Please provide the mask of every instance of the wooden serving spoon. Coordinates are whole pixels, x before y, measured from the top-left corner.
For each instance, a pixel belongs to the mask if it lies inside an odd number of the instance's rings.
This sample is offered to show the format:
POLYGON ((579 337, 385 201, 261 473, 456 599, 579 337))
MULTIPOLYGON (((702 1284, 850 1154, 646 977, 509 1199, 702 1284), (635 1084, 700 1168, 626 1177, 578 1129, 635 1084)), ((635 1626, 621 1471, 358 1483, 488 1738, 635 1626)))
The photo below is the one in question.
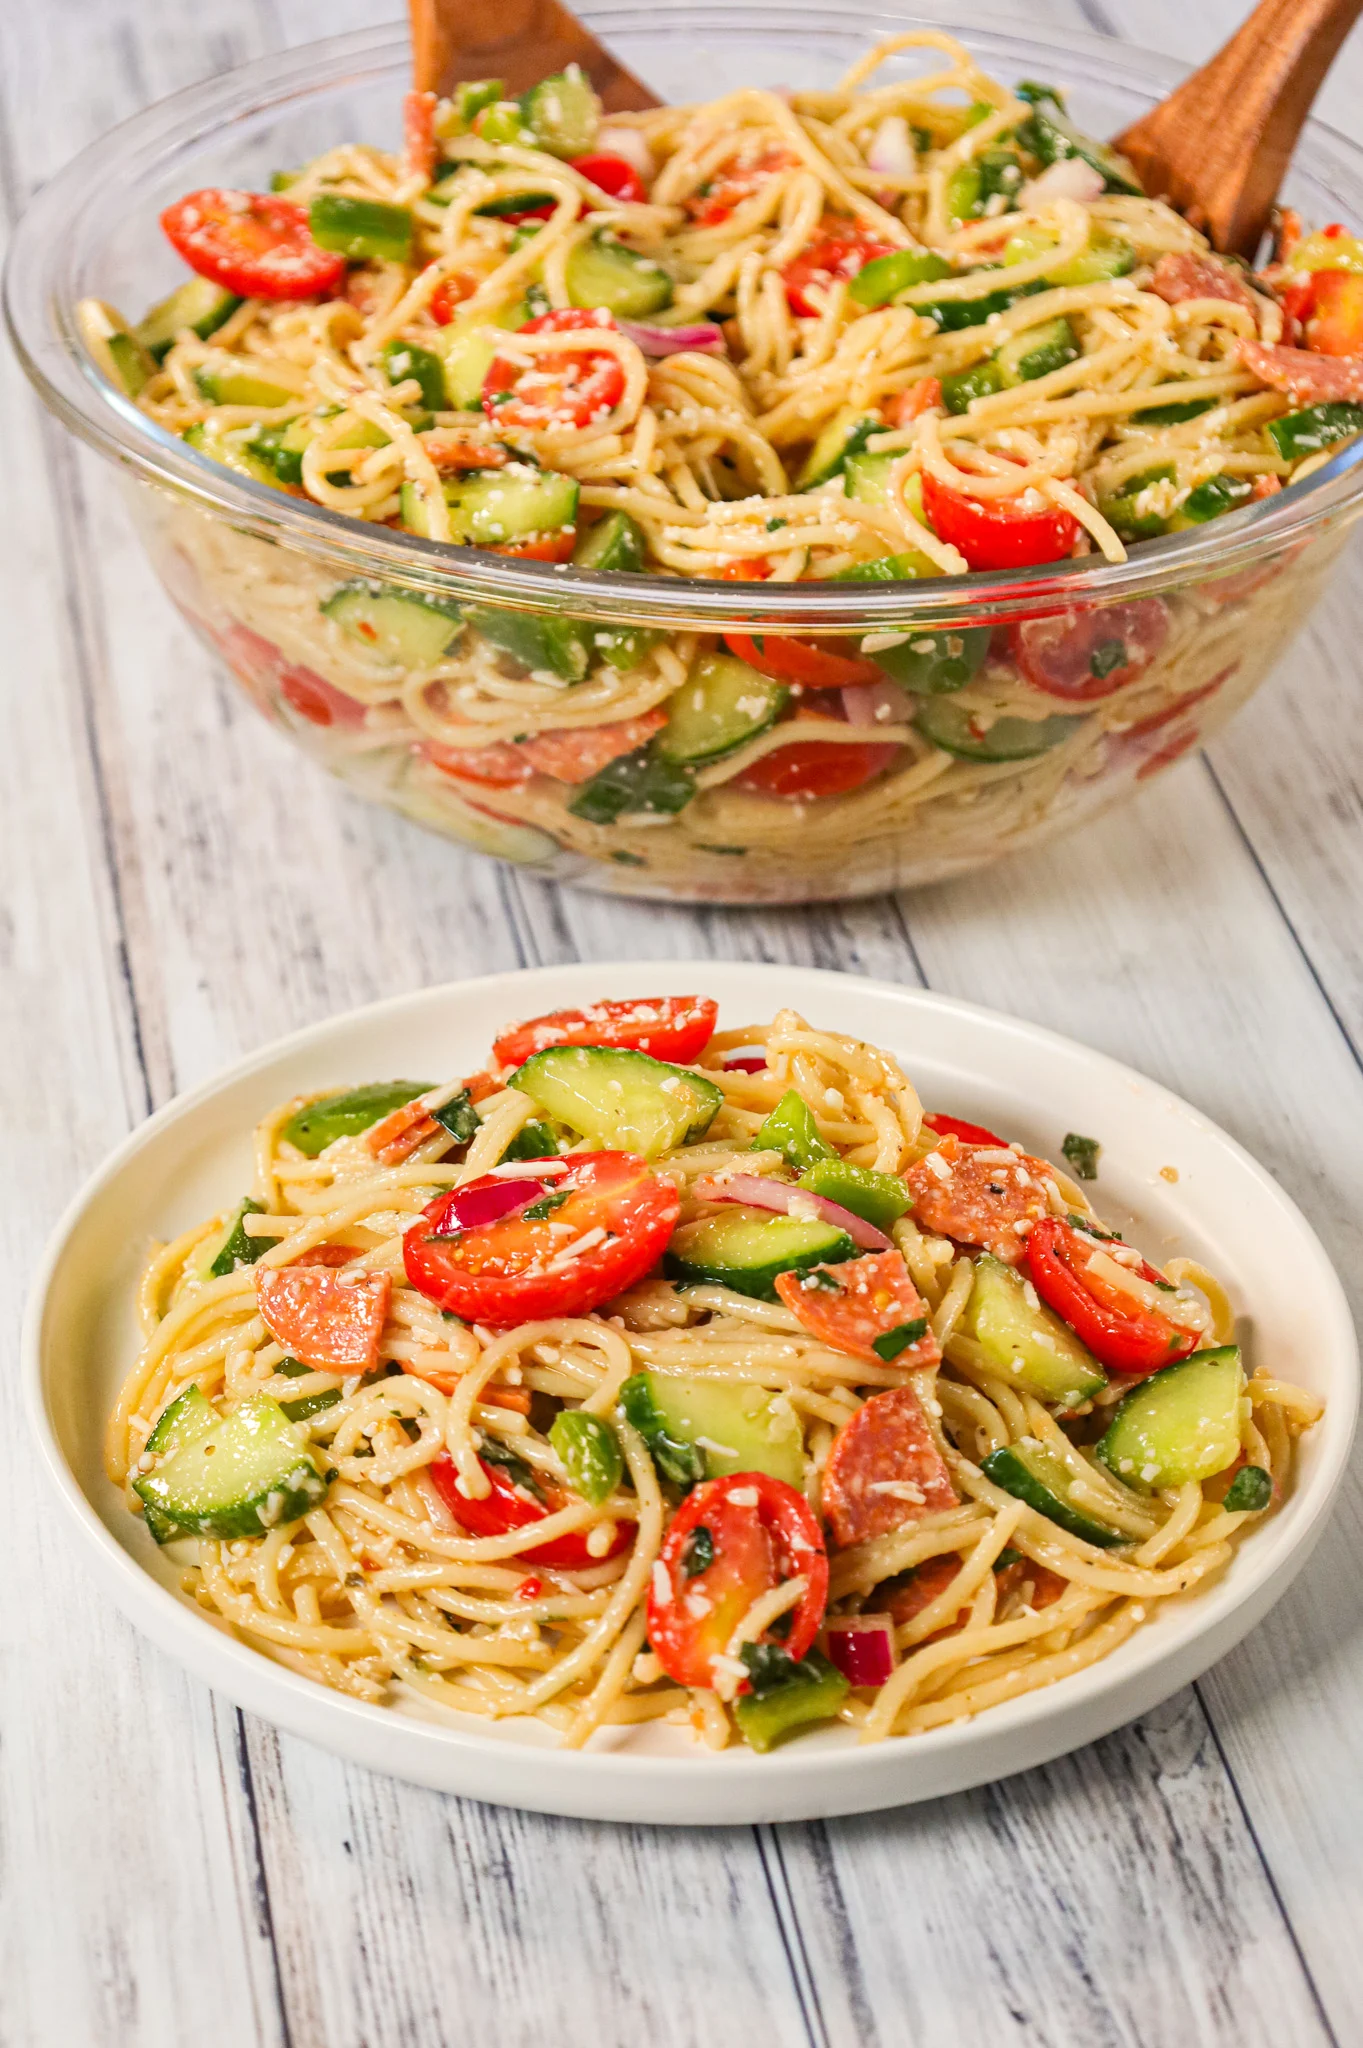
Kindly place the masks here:
POLYGON ((1223 48, 1158 106, 1113 140, 1152 197, 1167 199, 1224 252, 1254 258, 1305 118, 1345 36, 1363 11, 1363 0, 1264 0, 1223 48))
POLYGON ((574 62, 584 71, 607 112, 643 111, 661 104, 655 95, 627 70, 559 0, 409 0, 413 48, 414 85, 418 89, 448 94, 459 81, 494 77, 505 81, 509 94, 516 95, 574 62))

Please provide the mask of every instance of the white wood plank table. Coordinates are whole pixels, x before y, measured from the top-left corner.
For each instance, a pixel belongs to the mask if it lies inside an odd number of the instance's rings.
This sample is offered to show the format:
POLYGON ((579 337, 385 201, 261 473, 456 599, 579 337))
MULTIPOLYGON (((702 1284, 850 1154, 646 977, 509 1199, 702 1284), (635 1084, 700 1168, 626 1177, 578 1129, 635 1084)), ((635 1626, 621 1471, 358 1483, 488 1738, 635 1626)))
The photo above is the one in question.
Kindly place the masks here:
MULTIPOLYGON (((1138 1723, 1063 1762, 966 1797, 856 1821, 692 1834, 560 1822, 458 1801, 366 1775, 240 1714, 190 1681, 99 1604, 42 1503, 8 1367, 0 1443, 8 1566, 0 1597, 0 2043, 27 2048, 418 2048, 447 2043, 849 2048, 1309 2047, 1363 2043, 1363 1657, 1356 1566, 1363 1492, 1355 1478, 1321 1552, 1266 1625, 1201 1683, 1138 1723)), ((1363 1215, 1363 957, 1357 912, 1363 864, 1363 700, 1357 688, 1363 580, 1357 551, 1305 638, 1228 736, 1108 822, 990 875, 894 900, 780 913, 667 910, 562 893, 453 850, 348 796, 289 751, 221 687, 151 582, 111 482, 39 413, 10 358, 0 362, 7 486, 0 503, 6 711, 0 758, 3 1268, 16 1309, 43 1234, 81 1176, 146 1111, 252 1045, 378 994, 521 963, 639 954, 804 961, 931 986, 1042 1020, 1160 1076, 1236 1133, 1292 1190, 1353 1282, 1363 1215)), ((275 46, 382 17, 382 0, 223 0, 211 11, 150 0, 11 1, 0 15, 0 180, 7 219, 74 149, 156 96, 275 46)), ((1013 11, 1203 56, 1244 12, 1244 0, 1031 0, 1013 11)), ((1363 86, 1363 43, 1355 37, 1327 90, 1326 111, 1346 126, 1363 86)))

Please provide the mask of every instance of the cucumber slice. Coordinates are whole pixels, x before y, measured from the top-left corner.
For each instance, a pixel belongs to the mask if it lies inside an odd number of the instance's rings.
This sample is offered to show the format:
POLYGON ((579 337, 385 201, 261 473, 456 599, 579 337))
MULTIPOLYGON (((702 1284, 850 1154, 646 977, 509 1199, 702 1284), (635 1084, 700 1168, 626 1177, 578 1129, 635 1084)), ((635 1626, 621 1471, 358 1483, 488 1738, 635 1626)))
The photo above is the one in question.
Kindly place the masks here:
POLYGON ((1154 537, 1168 530, 1168 521, 1165 511, 1158 508, 1161 502, 1167 503, 1168 494, 1158 492, 1154 500, 1145 496, 1152 486, 1171 481, 1176 473, 1171 464, 1156 466, 1125 479, 1117 491, 1099 497, 1099 509, 1123 540, 1137 540, 1154 537))
POLYGON ((1064 1322, 1038 1301, 1034 1306, 1027 1300, 1027 1282, 1013 1269, 987 1252, 976 1260, 972 1291, 962 1322, 967 1333, 975 1339, 1003 1380, 1069 1409, 1102 1390, 1106 1383, 1105 1373, 1064 1322))
POLYGON ((779 1397, 753 1385, 740 1385, 653 1370, 637 1374, 621 1388, 620 1401, 625 1414, 644 1437, 664 1476, 682 1484, 743 1471, 765 1472, 800 1490, 804 1481, 803 1432, 798 1418, 787 1402, 778 1406, 779 1397))
MULTIPOLYGON (((955 299, 913 304, 912 310, 935 321, 940 332, 957 332, 985 322, 996 313, 1006 311, 1020 299, 1052 288, 1044 279, 1011 290, 1003 288, 967 299, 955 299)), ((997 266, 979 266, 987 270, 997 266)), ((976 275, 979 271, 960 274, 976 275)))
POLYGON ((786 1091, 761 1126, 751 1148, 759 1151, 776 1150, 781 1152, 787 1164, 797 1171, 807 1170, 820 1162, 834 1159, 838 1156, 821 1137, 811 1110, 797 1090, 786 1091))
POLYGON ((923 283, 934 282, 953 275, 951 264, 934 252, 898 251, 868 262, 849 283, 847 295, 862 307, 878 307, 892 302, 900 293, 923 283))
POLYGON ((498 79, 477 80, 457 84, 449 98, 447 123, 437 118, 437 130, 443 136, 452 136, 468 132, 479 113, 503 99, 506 91, 505 81, 498 79))
POLYGON ((1348 400, 1326 401, 1268 422, 1267 431, 1279 454, 1292 462, 1363 431, 1363 405, 1348 400))
POLYGON ((718 652, 701 658, 685 683, 668 701, 668 723, 657 739, 658 750, 670 760, 699 763, 724 755, 772 726, 790 697, 786 686, 764 676, 736 657, 718 652))
POLYGON ((741 1655, 751 1674, 752 1690, 734 1700, 734 1714, 745 1740, 756 1752, 766 1753, 799 1727, 836 1717, 850 1689, 849 1681, 814 1647, 798 1662, 776 1644, 747 1644, 741 1655))
POLYGON ((182 437, 186 444, 212 460, 252 480, 278 489, 280 480, 272 460, 264 459, 254 451, 254 441, 249 429, 212 430, 200 421, 184 430, 182 437))
POLYGON ((891 582, 938 574, 937 569, 928 557, 915 550, 904 554, 882 557, 856 564, 838 572, 829 580, 849 582, 891 582))
POLYGON ((533 1055, 512 1076, 510 1085, 527 1094, 546 1115, 599 1146, 636 1152, 650 1159, 702 1135, 723 1103, 723 1093, 715 1084, 683 1067, 659 1061, 641 1052, 615 1047, 554 1047, 533 1055))
POLYGON ((1046 165, 1075 156, 1086 162, 1104 178, 1106 191, 1137 197, 1145 196, 1127 161, 1109 147, 1083 134, 1070 122, 1057 88, 1025 81, 1015 88, 1018 96, 1032 103, 1032 114, 1016 130, 1020 145, 1046 165))
POLYGON ((193 380, 204 398, 212 405, 231 405, 266 409, 299 402, 299 393, 254 372, 241 360, 231 357, 225 351, 194 369, 193 380))
POLYGON ((589 635, 595 657, 623 675, 633 670, 666 635, 660 630, 641 627, 603 628, 591 627, 589 635))
POLYGON ((205 340, 224 323, 242 302, 242 298, 197 275, 188 280, 150 309, 135 331, 136 339, 155 361, 160 362, 172 346, 178 334, 187 329, 205 340))
POLYGON ((95 299, 85 299, 78 306, 78 323, 82 339, 93 360, 109 382, 130 398, 136 398, 154 373, 156 365, 150 355, 112 307, 95 299))
MULTIPOLYGON (((875 453, 863 450, 847 457, 844 470, 846 496, 863 503, 882 504, 888 502, 889 473, 905 451, 895 450, 875 453)), ((842 576, 850 576, 853 571, 843 571, 842 576)))
POLYGON ((264 1235, 257 1236, 246 1231, 244 1221, 247 1215, 264 1213, 264 1204, 248 1196, 240 1202, 223 1229, 201 1247, 195 1258, 195 1266, 204 1279, 225 1277, 243 1265, 253 1265, 275 1241, 264 1235))
POLYGON ((617 510, 606 515, 581 533, 574 550, 573 560, 576 565, 596 572, 617 573, 641 573, 645 566, 646 543, 643 529, 628 513, 617 510))
POLYGON ((328 1487, 313 1456, 275 1400, 257 1394, 192 1442, 179 1446, 133 1483, 139 1497, 180 1534, 195 1534, 222 1540, 258 1535, 304 1515, 323 1498, 328 1487))
POLYGON ((1080 353, 1079 343, 1069 319, 1060 317, 1024 330, 1014 336, 999 349, 995 360, 1005 388, 1045 376, 1077 359, 1080 353))
POLYGON ((999 364, 992 358, 944 377, 940 380, 943 402, 949 413, 964 414, 973 401, 1001 391, 1005 383, 999 364))
MULTIPOLYGON (((162 1412, 145 1445, 146 1454, 159 1460, 167 1459, 172 1453, 200 1441, 218 1424, 218 1412, 206 1399, 197 1385, 193 1384, 172 1400, 162 1412)), ((143 1500, 143 1515, 147 1528, 159 1545, 178 1539, 184 1532, 154 1505, 143 1500)))
POLYGON ((531 670, 544 670, 569 682, 582 681, 590 668, 591 654, 586 627, 564 614, 510 612, 494 606, 473 605, 463 608, 466 622, 486 639, 531 670))
MULTIPOLYGON (((480 332, 478 326, 456 324, 449 329, 443 342, 444 374, 448 405, 453 410, 480 410, 484 380, 497 352, 495 343, 480 332)), ((503 325, 500 321, 487 324, 503 325)))
POLYGON ((534 137, 534 145, 559 158, 570 159, 590 151, 600 122, 601 104, 579 66, 571 63, 564 72, 546 77, 522 96, 520 103, 521 116, 534 137))
POLYGON ((1065 1464, 1036 1439, 1024 1439, 1016 1444, 998 1449, 984 1459, 981 1469, 995 1484, 1076 1537, 1099 1548, 1114 1548, 1130 1540, 1069 1502, 1073 1480, 1065 1464))
POLYGON ((1245 1380, 1238 1346, 1231 1345, 1200 1351, 1156 1373, 1125 1395, 1097 1447, 1097 1455, 1118 1478, 1138 1492, 1149 1493, 1214 1476, 1235 1462, 1241 1452, 1240 1419, 1245 1380))
POLYGON ((575 522, 580 486, 575 478, 552 470, 542 470, 528 463, 514 462, 504 468, 467 473, 445 485, 445 495, 451 511, 451 523, 460 539, 482 545, 502 543, 557 530, 575 522))
MULTIPOLYGON (((914 720, 915 726, 933 745, 962 759, 986 762, 1012 761, 1033 758, 1062 743, 1083 721, 1078 716, 1056 715, 1035 721, 1006 716, 996 719, 985 728, 976 729, 976 714, 947 697, 932 697, 920 705, 914 720)), ((884 667, 883 654, 876 654, 876 660, 884 667)))
POLYGON ((1131 415, 1132 423, 1141 426, 1161 426, 1181 424, 1214 408, 1220 402, 1213 397, 1166 404, 1143 409, 1131 415))
POLYGON ((379 260, 405 264, 410 259, 414 220, 409 208, 325 191, 313 198, 309 211, 309 225, 312 238, 321 248, 341 253, 350 261, 379 260))
POLYGON ((783 1272, 805 1273, 817 1265, 838 1263, 858 1254, 852 1238, 831 1224, 735 1205, 716 1215, 683 1226, 675 1233, 663 1263, 666 1273, 683 1282, 720 1284, 752 1298, 776 1301, 775 1279, 783 1272))
POLYGON ((254 458, 269 466, 277 483, 301 485, 303 456, 315 435, 315 427, 310 420, 296 419, 284 423, 258 428, 246 443, 247 450, 254 458))
POLYGON ((579 790, 568 806, 573 815, 593 824, 609 825, 623 815, 634 813, 672 815, 683 809, 697 793, 693 770, 685 763, 676 762, 658 750, 656 740, 611 762, 579 790))
POLYGON ((902 1182, 895 1176, 848 1163, 838 1157, 816 1161, 800 1175, 797 1185, 852 1212, 887 1234, 892 1224, 910 1208, 910 1195, 902 1182))
POLYGON ((570 304, 583 309, 605 308, 620 319, 641 320, 671 305, 674 297, 674 280, 657 260, 634 252, 607 231, 602 230, 592 237, 574 245, 568 257, 564 273, 570 304))
MULTIPOLYGON (((1135 266, 1135 249, 1125 239, 1093 225, 1088 247, 1068 263, 1050 272, 1046 280, 1047 285, 1070 287, 1109 280, 1129 273, 1135 266)), ((1002 254, 1005 267, 1036 259, 1056 245, 1054 237, 1037 230, 1024 230, 1010 236, 1002 254)))
POLYGON ((380 353, 390 384, 397 385, 414 378, 420 386, 423 405, 434 413, 449 408, 444 361, 434 351, 408 341, 392 340, 380 353))
MULTIPOLYGON (((987 655, 991 636, 989 628, 963 628, 952 632, 908 632, 897 645, 877 647, 867 656, 890 677, 918 695, 934 697, 959 691, 973 678, 987 655)), ((921 715, 916 722, 923 729, 921 715)))
POLYGON ((372 1083, 311 1102, 286 1121, 279 1134, 307 1157, 316 1157, 338 1138, 357 1135, 432 1087, 432 1083, 401 1080, 384 1083, 372 1083))
POLYGON ((1239 508, 1251 499, 1253 491, 1253 482, 1251 478, 1222 473, 1207 479, 1193 489, 1178 508, 1170 522, 1170 529, 1176 531, 1205 522, 1239 508))
POLYGON ((841 411, 817 436, 795 486, 796 491, 807 491, 818 487, 842 472, 848 459, 862 451, 871 435, 885 432, 884 421, 855 407, 848 407, 841 411))
POLYGON ((378 659, 405 669, 422 670, 435 666, 458 636, 462 617, 456 604, 361 581, 344 584, 320 605, 321 612, 378 659))

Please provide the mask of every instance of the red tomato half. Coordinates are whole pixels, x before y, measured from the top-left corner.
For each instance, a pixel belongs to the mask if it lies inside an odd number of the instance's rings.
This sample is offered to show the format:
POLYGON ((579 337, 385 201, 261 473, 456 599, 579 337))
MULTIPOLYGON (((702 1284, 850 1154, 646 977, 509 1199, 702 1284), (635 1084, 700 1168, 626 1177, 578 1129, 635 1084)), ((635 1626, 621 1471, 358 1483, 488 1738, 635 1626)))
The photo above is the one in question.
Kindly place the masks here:
POLYGON ((895 246, 854 221, 828 216, 822 221, 815 239, 781 272, 789 304, 797 314, 815 316, 823 309, 806 296, 806 289, 812 286, 822 298, 835 281, 853 279, 868 262, 893 252, 895 246))
MULTIPOLYGON (((471 1499, 458 1490, 456 1466, 444 1450, 427 1469, 447 1508, 471 1537, 497 1536, 518 1528, 528 1528, 574 1502, 575 1496, 544 1485, 542 1501, 516 1482, 506 1467, 480 1457, 479 1463, 490 1484, 488 1495, 471 1499)), ((526 1557, 533 1565, 566 1570, 586 1570, 622 1553, 633 1544, 637 1526, 632 1522, 618 1522, 610 1547, 598 1557, 588 1551, 585 1534, 575 1532, 527 1549, 526 1557)))
POLYGON ((1024 508, 1020 499, 982 499, 952 489, 925 470, 922 477, 924 507, 936 536, 959 549, 973 571, 991 571, 1043 565, 1069 557, 1079 531, 1078 521, 1068 512, 1043 501, 1038 508, 1024 508))
POLYGON ((798 159, 781 145, 766 150, 750 163, 735 162, 722 168, 704 189, 684 200, 685 208, 698 225, 704 227, 720 224, 728 220, 737 206, 753 195, 772 174, 794 167, 798 159))
POLYGON ((922 1121, 929 1129, 942 1136, 952 1135, 967 1144, 974 1144, 1003 1149, 1007 1141, 997 1136, 986 1128, 961 1119, 939 1113, 924 1113, 922 1121))
POLYGON ((404 1236, 404 1264, 410 1283, 438 1305, 470 1321, 501 1328, 549 1317, 584 1315, 641 1279, 658 1260, 681 1213, 676 1187, 656 1177, 639 1156, 606 1151, 573 1156, 571 1173, 554 1179, 551 1194, 568 1198, 541 1218, 517 1212, 484 1225, 460 1230, 454 1220, 457 1203, 472 1190, 497 1184, 497 1176, 488 1175, 432 1202, 404 1236))
POLYGON ((1297 316, 1304 323, 1304 340, 1307 348, 1317 353, 1337 357, 1363 356, 1363 275, 1344 271, 1325 270, 1311 274, 1309 294, 1297 316))
POLYGON ((883 680, 883 671, 870 661, 827 652, 807 641, 765 634, 756 637, 733 633, 723 635, 728 650, 763 675, 779 680, 797 682, 816 689, 833 689, 883 680))
POLYGON ((712 1689, 715 1682, 714 1659, 725 1655, 734 1631, 756 1599, 765 1592, 798 1575, 808 1579, 782 1646, 798 1661, 812 1645, 827 1605, 829 1568, 822 1532, 804 1497, 783 1481, 763 1473, 741 1472, 700 1484, 689 1494, 667 1530, 659 1560, 667 1579, 666 1596, 660 1597, 657 1566, 648 1604, 648 1640, 662 1667, 677 1684, 712 1689), (702 1568, 693 1536, 702 1528, 708 1533, 711 1561, 702 1568))
POLYGON ((570 526, 553 532, 538 535, 526 540, 492 546, 487 550, 509 558, 562 564, 572 559, 576 537, 576 527, 570 526))
MULTIPOLYGON (((1169 1316, 1141 1306, 1132 1296, 1088 1269, 1089 1258, 1104 1247, 1057 1218, 1045 1218, 1035 1223, 1027 1240, 1026 1267, 1041 1299, 1060 1316, 1104 1366, 1116 1373, 1146 1375, 1189 1355, 1201 1341, 1199 1334, 1175 1323, 1169 1316)), ((1163 1278, 1143 1260, 1131 1270, 1137 1277, 1156 1283, 1163 1278)))
POLYGON ((867 742, 796 741, 762 757, 736 777, 734 785, 757 793, 788 798, 820 798, 851 793, 865 785, 886 769, 901 750, 894 744, 867 742))
MULTIPOLYGON (((616 407, 625 389, 625 372, 619 359, 608 351, 585 348, 537 356, 528 364, 498 355, 489 367, 483 383, 482 408, 500 431, 508 429, 584 428, 616 407)), ((600 309, 561 309, 536 317, 517 330, 518 335, 616 329, 612 315, 600 309)))
POLYGON ((309 298, 334 289, 345 277, 346 263, 342 254, 321 249, 312 239, 307 210, 283 197, 211 187, 186 196, 162 212, 160 225, 188 266, 229 291, 247 297, 286 300, 309 298))
POLYGON ((458 306, 473 295, 480 281, 468 273, 456 272, 444 280, 433 293, 429 305, 430 316, 437 324, 448 325, 456 318, 458 306))
POLYGON ((570 159, 571 167, 607 195, 629 203, 646 203, 648 198, 647 188, 636 168, 623 157, 612 153, 598 153, 570 159))
POLYGON ((1169 615, 1166 605, 1156 597, 1020 623, 1011 629, 1012 652, 1024 676, 1037 688, 1053 696, 1080 702, 1104 697, 1137 679, 1158 655, 1169 633, 1169 615))
POLYGON ((556 1045, 594 1045, 641 1051, 663 1061, 684 1064, 694 1061, 714 1034, 718 1005, 712 999, 688 995, 600 1002, 586 1009, 557 1011, 518 1025, 501 1035, 493 1045, 494 1058, 504 1067, 518 1067, 535 1053, 556 1045))

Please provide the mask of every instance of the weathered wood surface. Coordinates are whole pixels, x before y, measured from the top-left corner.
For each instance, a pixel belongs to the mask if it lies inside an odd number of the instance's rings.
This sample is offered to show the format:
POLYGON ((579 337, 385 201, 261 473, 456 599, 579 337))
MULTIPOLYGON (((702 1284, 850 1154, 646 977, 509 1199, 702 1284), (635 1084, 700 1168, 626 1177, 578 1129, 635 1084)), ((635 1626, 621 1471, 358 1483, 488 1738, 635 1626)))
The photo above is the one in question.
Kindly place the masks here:
MULTIPOLYGON (((588 1826, 499 1811, 374 1778, 243 1717, 185 1677, 96 1601, 41 1503, 8 1371, 0 1455, 10 1557, 0 1629, 0 2039, 6 2046, 392 2048, 480 2040, 604 2048, 627 2042, 970 2048, 1182 2048, 1189 2042, 1301 2048, 1363 2039, 1355 1932, 1363 1867, 1363 1660, 1355 1570, 1363 1497, 1355 1481, 1316 1561, 1268 1622, 1205 1681, 1132 1727, 1060 1764, 959 1799, 858 1821, 694 1835, 588 1826)), ((128 531, 115 483, 39 416, 9 357, 0 360, 0 414, 11 484, 0 503, 6 586, 6 744, 0 751, 3 1273, 16 1303, 47 1225, 83 1174, 146 1110, 251 1045, 378 994, 501 967, 571 958, 698 955, 802 961, 932 986, 1030 1016, 1112 1051, 1190 1095, 1262 1157, 1309 1212, 1348 1281, 1358 1274, 1363 1205, 1363 961, 1355 936, 1363 837, 1357 632, 1363 577, 1358 552, 1281 674, 1212 751, 1085 836, 1082 865, 1065 845, 984 877, 893 901, 786 913, 668 911, 561 893, 460 854, 357 802, 307 768, 222 688, 159 595, 128 531)), ((376 0, 223 0, 211 11, 146 0, 69 0, 0 12, 0 180, 7 219, 75 147, 154 97, 277 45, 382 17, 376 0)), ((1239 0, 1033 0, 1019 15, 1100 28, 1200 61, 1246 10, 1239 0)), ((1357 109, 1363 50, 1355 36, 1325 96, 1341 126, 1357 109)))

